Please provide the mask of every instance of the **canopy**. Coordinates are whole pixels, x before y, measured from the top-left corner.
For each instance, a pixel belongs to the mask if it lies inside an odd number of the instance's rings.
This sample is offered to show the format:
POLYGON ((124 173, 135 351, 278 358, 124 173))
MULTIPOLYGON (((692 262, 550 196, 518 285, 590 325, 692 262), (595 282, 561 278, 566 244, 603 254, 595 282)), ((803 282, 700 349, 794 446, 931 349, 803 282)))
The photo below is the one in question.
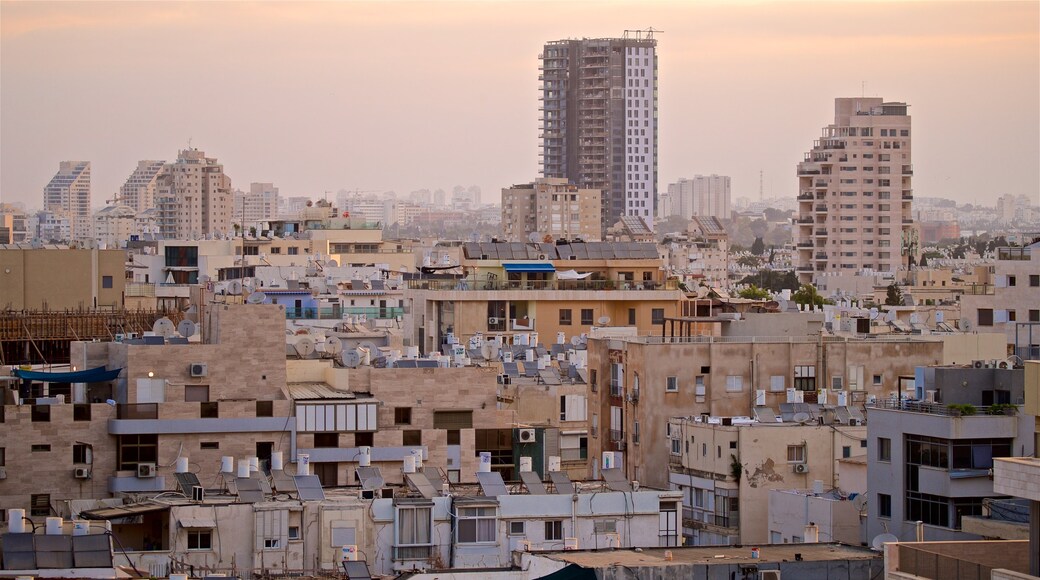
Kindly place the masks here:
POLYGON ((555 272, 554 264, 548 263, 504 263, 503 266, 506 272, 531 273, 544 273, 555 272))
POLYGON ((105 366, 102 366, 81 371, 67 372, 46 372, 30 371, 18 369, 14 371, 14 375, 24 380, 32 380, 51 383, 90 383, 110 381, 116 379, 123 369, 107 370, 105 366))
POLYGON ((592 275, 592 272, 583 273, 579 273, 575 270, 557 271, 557 280, 579 280, 584 279, 592 275))

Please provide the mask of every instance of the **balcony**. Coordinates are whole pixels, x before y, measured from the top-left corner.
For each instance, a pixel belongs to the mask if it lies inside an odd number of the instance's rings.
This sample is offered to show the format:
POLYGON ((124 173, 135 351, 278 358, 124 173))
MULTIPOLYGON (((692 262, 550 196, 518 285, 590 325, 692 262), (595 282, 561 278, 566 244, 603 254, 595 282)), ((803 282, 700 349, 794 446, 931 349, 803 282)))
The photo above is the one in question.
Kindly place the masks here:
POLYGON ((814 270, 812 266, 799 266, 795 269, 800 272, 813 272, 814 270))
POLYGON ((903 217, 902 222, 904 225, 913 224, 913 219, 909 218, 904 218, 903 217))
POLYGON ((615 443, 624 441, 624 432, 621 430, 610 429, 609 431, 610 441, 615 443))
POLYGON ((120 420, 151 420, 158 419, 158 403, 141 403, 139 404, 121 404, 117 405, 116 418, 120 420))
POLYGON ((344 307, 342 310, 344 316, 363 316, 373 319, 394 319, 407 313, 405 308, 401 307, 344 307))
POLYGON ((818 179, 814 181, 814 187, 820 188, 829 186, 828 185, 828 180, 818 179))
POLYGON ((797 220, 797 223, 810 225, 814 223, 814 219, 811 217, 802 217, 797 220))
POLYGON ((818 213, 826 213, 828 210, 826 204, 820 204, 815 207, 815 211, 818 213))
POLYGON ((994 286, 989 284, 973 284, 964 288, 964 294, 969 295, 994 295, 994 286))
POLYGON ((822 236, 827 236, 828 233, 826 229, 817 229, 815 232, 815 236, 819 237, 822 236))
POLYGON ((913 200, 913 195, 911 190, 904 190, 902 193, 902 199, 905 200, 913 200))
POLYGON ((670 291, 679 289, 678 280, 652 281, 577 280, 514 281, 510 280, 490 280, 482 278, 467 278, 465 279, 422 279, 406 281, 408 289, 421 290, 458 291, 498 291, 521 290, 548 291, 594 291, 615 290, 638 291, 670 291))
POLYGON ((823 260, 827 259, 827 254, 823 252, 820 252, 815 255, 815 259, 818 260, 823 260))
POLYGON ((801 201, 810 201, 814 199, 814 197, 813 193, 809 192, 804 192, 798 195, 798 200, 801 201))
POLYGON ((810 248, 814 247, 814 245, 811 241, 808 241, 804 242, 798 242, 797 245, 798 248, 810 248))
POLYGON ((902 175, 911 176, 913 175, 913 169, 912 165, 905 165, 903 166, 902 167, 902 175))

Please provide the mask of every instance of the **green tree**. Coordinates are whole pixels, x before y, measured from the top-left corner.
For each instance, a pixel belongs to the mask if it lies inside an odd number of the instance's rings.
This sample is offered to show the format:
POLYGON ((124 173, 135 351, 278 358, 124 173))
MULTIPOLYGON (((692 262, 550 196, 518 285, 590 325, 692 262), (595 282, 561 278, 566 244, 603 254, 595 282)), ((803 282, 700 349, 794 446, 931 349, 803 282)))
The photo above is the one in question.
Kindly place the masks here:
POLYGON ((780 272, 769 269, 764 269, 755 274, 744 277, 739 283, 743 285, 753 285, 770 291, 774 293, 778 293, 785 289, 796 291, 800 286, 796 274, 791 271, 780 272))
POLYGON ((759 287, 752 285, 739 291, 738 294, 740 298, 756 300, 767 300, 771 297, 769 291, 759 287))
POLYGON ((751 255, 745 255, 737 259, 737 263, 741 266, 746 267, 757 267, 761 265, 761 258, 751 255))
POLYGON ((765 245, 762 237, 756 237, 751 247, 751 253, 756 256, 762 256, 765 251, 765 245))
POLYGON ((894 282, 887 287, 885 305, 892 306, 903 306, 903 293, 900 287, 894 282))
POLYGON ((805 284, 792 294, 792 297, 797 304, 820 306, 824 305, 826 302, 813 285, 809 284, 805 284))

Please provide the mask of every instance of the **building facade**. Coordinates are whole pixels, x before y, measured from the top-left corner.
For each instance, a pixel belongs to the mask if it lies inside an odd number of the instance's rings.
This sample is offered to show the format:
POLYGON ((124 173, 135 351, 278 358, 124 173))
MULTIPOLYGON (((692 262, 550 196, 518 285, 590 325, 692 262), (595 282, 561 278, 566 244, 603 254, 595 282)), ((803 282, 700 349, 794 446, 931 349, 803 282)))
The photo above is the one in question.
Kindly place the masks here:
POLYGON ((709 176, 697 175, 692 178, 682 178, 677 182, 668 185, 667 192, 661 196, 658 215, 662 218, 677 215, 689 220, 696 216, 730 219, 731 203, 730 177, 713 174, 709 176))
POLYGON ((907 104, 864 98, 836 98, 834 122, 823 129, 822 134, 798 166, 798 208, 795 231, 796 265, 800 280, 807 283, 822 272, 870 270, 895 272, 907 266, 908 257, 919 252, 911 209, 913 197, 912 183, 911 123, 907 104))
POLYGON ((626 37, 552 41, 544 46, 540 65, 541 97, 541 173, 543 177, 565 178, 584 189, 599 189, 602 193, 601 226, 604 230, 613 225, 621 215, 638 215, 651 225, 656 212, 658 156, 657 120, 657 71, 656 42, 651 31, 626 33, 626 37))
POLYGON ((550 236, 553 240, 562 238, 567 239, 579 238, 586 241, 599 241, 601 237, 601 191, 594 189, 581 189, 562 178, 541 178, 532 183, 502 189, 502 232, 507 241, 528 242, 532 233, 537 234, 540 242, 544 236, 550 236))
POLYGON ((137 211, 127 205, 110 205, 94 213, 93 224, 94 238, 99 244, 103 244, 109 247, 117 248, 129 240, 130 236, 138 233, 137 224, 137 211))
POLYGON ((91 212, 91 163, 87 161, 62 161, 58 171, 43 190, 43 209, 69 219, 69 237, 57 241, 62 241, 82 237, 90 237, 92 233, 91 212))
POLYGON ((271 183, 259 183, 255 182, 250 184, 250 192, 235 191, 233 196, 234 202, 233 222, 243 228, 247 229, 254 226, 259 222, 276 218, 279 204, 278 188, 271 183))
POLYGON ((159 160, 140 160, 136 169, 135 169, 120 188, 119 195, 119 202, 129 206, 138 212, 144 211, 155 207, 156 179, 166 162, 159 160))
POLYGON ((233 201, 231 190, 231 180, 224 173, 223 166, 214 158, 207 158, 204 152, 197 149, 180 150, 176 162, 165 164, 156 179, 155 199, 158 210, 157 222, 162 238, 186 240, 218 235, 225 235, 231 232, 233 201))

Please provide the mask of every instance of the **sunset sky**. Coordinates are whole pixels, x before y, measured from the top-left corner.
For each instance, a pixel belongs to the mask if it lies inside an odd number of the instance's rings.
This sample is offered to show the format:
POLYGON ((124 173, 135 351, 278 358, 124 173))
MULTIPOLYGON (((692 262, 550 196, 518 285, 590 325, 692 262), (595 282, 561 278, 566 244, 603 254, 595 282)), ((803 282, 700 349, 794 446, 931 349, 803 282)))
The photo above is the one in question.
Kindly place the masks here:
POLYGON ((914 132, 915 194, 991 205, 1003 193, 1040 197, 1040 2, 492 2, 186 3, 0 2, 0 201, 42 205, 42 189, 64 159, 93 161, 93 204, 99 206, 116 191, 141 159, 173 159, 189 142, 222 162, 235 187, 246 189, 251 181, 273 181, 285 196, 318 196, 341 188, 398 192, 477 184, 487 200, 497 201, 501 187, 533 180, 538 172, 538 55, 545 40, 621 36, 625 29, 659 28, 660 190, 679 177, 714 173, 732 176, 733 196, 759 197, 759 170, 764 172, 765 196, 796 196, 795 166, 833 116, 833 98, 863 94, 910 103, 914 132))

